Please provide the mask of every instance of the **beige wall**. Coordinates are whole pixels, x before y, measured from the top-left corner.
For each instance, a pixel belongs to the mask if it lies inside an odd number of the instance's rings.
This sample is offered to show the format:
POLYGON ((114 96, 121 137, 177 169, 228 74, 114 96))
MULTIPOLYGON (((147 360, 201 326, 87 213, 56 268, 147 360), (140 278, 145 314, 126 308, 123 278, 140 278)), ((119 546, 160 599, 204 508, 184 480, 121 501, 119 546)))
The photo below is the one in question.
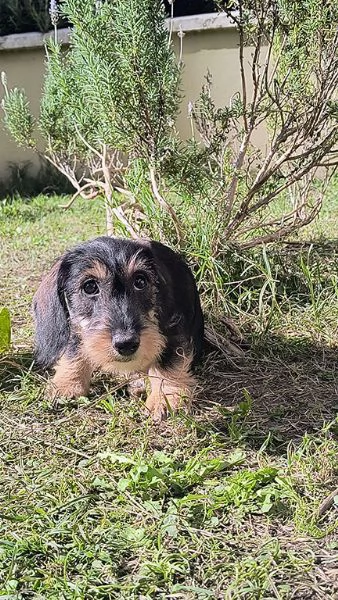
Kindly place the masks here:
MULTIPOLYGON (((205 73, 209 70, 213 76, 213 95, 217 105, 224 105, 236 91, 240 90, 239 66, 238 61, 238 36, 234 28, 207 29, 199 31, 189 31, 184 34, 183 41, 183 56, 184 64, 182 88, 183 94, 182 110, 178 120, 178 129, 185 138, 190 135, 190 122, 187 116, 188 101, 193 101, 197 98, 203 84, 205 73)), ((3 49, 0 41, 0 70, 7 73, 9 87, 21 87, 25 89, 33 112, 37 115, 43 79, 44 67, 44 47, 30 48, 23 50, 15 50, 3 49)), ((0 124, 0 179, 5 178, 8 162, 20 162, 29 160, 36 164, 36 157, 33 152, 21 149, 11 140, 0 124)), ((174 30, 173 37, 176 51, 179 52, 179 39, 177 34, 174 30)), ((247 49, 247 58, 250 58, 250 49, 247 49)), ((0 89, 0 95, 4 94, 0 89)))
MULTIPOLYGON (((240 90, 240 85, 238 55, 238 35, 234 29, 217 30, 193 32, 185 34, 183 38, 183 59, 184 63, 183 74, 183 95, 182 108, 178 123, 179 131, 185 136, 190 135, 190 123, 187 117, 188 103, 197 99, 204 81, 205 76, 209 70, 212 76, 213 83, 212 90, 216 105, 221 106, 228 102, 231 97, 235 92, 240 90)), ((175 37, 175 48, 178 53, 178 43, 175 37)))
MULTIPOLYGON (((43 79, 44 67, 44 52, 43 48, 0 52, 0 71, 6 71, 9 87, 15 87, 24 88, 30 102, 33 113, 37 116, 43 79)), ((26 161, 31 161, 36 164, 38 159, 33 151, 19 148, 4 129, 3 122, 0 125, 0 179, 4 179, 8 173, 8 162, 18 163, 26 161)), ((3 90, 1 85, 0 95, 3 96, 3 90)))
MULTIPOLYGON (((216 30, 208 30, 186 33, 183 39, 183 59, 184 63, 183 76, 183 98, 181 112, 178 119, 178 129, 183 137, 189 137, 191 130, 190 120, 188 118, 188 103, 197 99, 200 93, 207 71, 212 74, 212 93, 216 106, 224 106, 228 104, 232 96, 241 91, 241 85, 239 65, 239 36, 234 28, 220 28, 216 30)), ((266 130, 262 125, 253 136, 253 142, 263 149, 267 140, 266 130)), ((246 47, 244 52, 246 71, 249 72, 252 53, 252 47, 246 47)), ((252 88, 250 75, 247 79, 247 90, 249 101, 252 88)), ((174 37, 176 53, 178 53, 178 43, 174 37)))

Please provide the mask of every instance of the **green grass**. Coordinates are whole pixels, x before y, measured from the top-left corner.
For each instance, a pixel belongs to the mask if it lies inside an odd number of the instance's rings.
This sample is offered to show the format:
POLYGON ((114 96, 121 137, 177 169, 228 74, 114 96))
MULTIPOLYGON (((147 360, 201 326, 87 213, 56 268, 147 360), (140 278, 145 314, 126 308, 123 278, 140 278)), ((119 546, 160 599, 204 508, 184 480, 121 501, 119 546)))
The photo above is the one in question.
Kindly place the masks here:
POLYGON ((76 242, 104 232, 104 212, 100 204, 80 201, 67 212, 58 209, 62 199, 39 197, 23 204, 20 200, 0 204, 1 305, 9 306, 13 321, 13 352, 0 360, 0 598, 68 600, 111 599, 327 599, 337 595, 338 544, 337 540, 338 502, 334 500, 323 513, 319 507, 338 485, 337 356, 337 250, 334 242, 338 205, 333 193, 329 205, 306 235, 314 244, 234 256, 224 287, 231 313, 249 342, 243 357, 229 361, 215 351, 207 356, 200 371, 201 390, 192 415, 178 414, 156 428, 145 416, 142 402, 132 399, 109 378, 96 377, 90 397, 52 407, 44 396, 44 379, 32 367, 32 325, 29 306, 38 282, 56 256, 76 242))

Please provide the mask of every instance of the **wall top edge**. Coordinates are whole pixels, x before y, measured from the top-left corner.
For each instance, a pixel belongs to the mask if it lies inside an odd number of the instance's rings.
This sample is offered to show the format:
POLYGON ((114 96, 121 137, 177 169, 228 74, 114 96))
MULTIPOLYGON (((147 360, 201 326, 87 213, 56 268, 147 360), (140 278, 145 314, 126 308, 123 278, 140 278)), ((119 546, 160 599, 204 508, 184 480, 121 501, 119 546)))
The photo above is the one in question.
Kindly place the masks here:
MULTIPOLYGON (((200 31, 218 29, 224 29, 233 28, 237 25, 224 13, 209 13, 205 14, 181 17, 177 17, 172 20, 172 31, 177 32, 181 31, 186 32, 200 31)), ((170 26, 170 20, 167 18, 167 25, 170 26)))
MULTIPOLYGON (((179 34, 181 32, 195 32, 220 29, 225 29, 234 28, 235 24, 224 13, 208 13, 206 14, 173 18, 171 22, 171 27, 172 31, 179 34)), ((30 32, 17 34, 13 34, 5 36, 0 36, 0 51, 4 51, 19 50, 42 47, 49 38, 54 37, 54 30, 44 34, 39 32, 30 32)), ((69 43, 70 28, 58 29, 58 41, 65 45, 69 43)), ((166 19, 167 27, 170 27, 170 19, 166 19)))

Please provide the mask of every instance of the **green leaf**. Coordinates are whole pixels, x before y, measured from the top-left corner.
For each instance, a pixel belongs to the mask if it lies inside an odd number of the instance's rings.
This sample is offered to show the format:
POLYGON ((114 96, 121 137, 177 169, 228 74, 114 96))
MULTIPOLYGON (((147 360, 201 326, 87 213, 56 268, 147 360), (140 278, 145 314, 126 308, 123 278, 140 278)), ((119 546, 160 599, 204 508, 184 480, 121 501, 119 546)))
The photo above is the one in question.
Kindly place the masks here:
POLYGON ((130 479, 126 478, 121 478, 118 482, 117 487, 119 491, 123 492, 129 487, 130 483, 130 479))
POLYGON ((124 529, 123 533, 123 537, 129 541, 131 542, 140 543, 145 538, 145 534, 146 530, 142 527, 138 527, 126 526, 124 529))
POLYGON ((5 351, 9 348, 11 341, 11 324, 10 313, 8 309, 3 306, 0 310, 0 353, 5 351))
POLYGON ((125 455, 115 453, 108 449, 104 452, 98 453, 98 458, 103 459, 109 459, 109 460, 112 464, 129 465, 133 465, 136 463, 133 459, 128 456, 123 456, 125 455))

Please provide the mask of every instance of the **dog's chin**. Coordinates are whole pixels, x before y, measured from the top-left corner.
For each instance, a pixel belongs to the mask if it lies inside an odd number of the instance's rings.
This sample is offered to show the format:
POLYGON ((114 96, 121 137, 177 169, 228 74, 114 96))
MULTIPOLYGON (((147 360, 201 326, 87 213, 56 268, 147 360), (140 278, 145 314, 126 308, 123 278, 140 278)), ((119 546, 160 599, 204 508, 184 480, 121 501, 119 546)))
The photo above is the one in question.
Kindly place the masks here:
POLYGON ((109 354, 109 362, 115 365, 120 367, 123 371, 124 367, 128 371, 128 366, 141 361, 142 359, 142 353, 139 352, 138 348, 133 354, 126 356, 120 354, 113 349, 109 354))
POLYGON ((104 370, 108 370, 108 371, 123 375, 129 375, 138 372, 142 373, 146 373, 151 365, 154 361, 154 356, 149 357, 142 352, 138 349, 135 353, 129 356, 123 356, 116 353, 110 353, 109 359, 104 366, 104 370))
POLYGON ((136 352, 131 355, 127 356, 125 356, 118 354, 112 354, 111 357, 112 362, 122 363, 126 363, 134 361, 137 357, 137 352, 136 352))

